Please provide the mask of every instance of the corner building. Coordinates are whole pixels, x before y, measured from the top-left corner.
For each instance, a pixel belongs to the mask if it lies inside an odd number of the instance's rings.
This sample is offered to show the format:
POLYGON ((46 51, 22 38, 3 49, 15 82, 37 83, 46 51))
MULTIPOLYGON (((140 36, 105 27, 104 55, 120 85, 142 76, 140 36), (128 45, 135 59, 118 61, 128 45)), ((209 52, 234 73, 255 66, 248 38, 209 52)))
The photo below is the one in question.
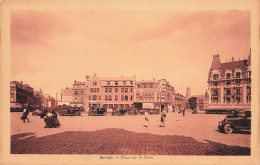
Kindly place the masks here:
POLYGON ((240 60, 236 61, 232 58, 231 62, 221 63, 219 55, 213 55, 213 59, 211 67, 208 76, 209 100, 209 105, 206 112, 230 112, 234 110, 251 110, 251 49, 249 56, 247 60, 240 60))
POLYGON ((174 105, 175 93, 174 87, 173 87, 164 79, 160 79, 162 80, 154 81, 156 80, 150 81, 140 81, 136 82, 134 94, 134 106, 142 109, 143 108, 157 109, 161 111, 164 110, 168 111, 172 111, 174 105))

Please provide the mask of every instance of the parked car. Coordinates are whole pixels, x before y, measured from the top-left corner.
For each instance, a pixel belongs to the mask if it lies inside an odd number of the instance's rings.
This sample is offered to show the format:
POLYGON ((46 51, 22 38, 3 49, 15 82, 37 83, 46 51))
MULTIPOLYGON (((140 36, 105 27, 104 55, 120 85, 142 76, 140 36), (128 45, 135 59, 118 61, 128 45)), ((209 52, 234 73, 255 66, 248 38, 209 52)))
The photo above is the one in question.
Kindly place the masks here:
POLYGON ((224 120, 219 122, 218 127, 219 131, 224 133, 229 134, 235 131, 251 131, 251 111, 235 111, 234 114, 230 115, 227 115, 224 120))
POLYGON ((80 110, 80 108, 78 107, 68 107, 64 109, 59 110, 61 111, 58 113, 62 116, 80 116, 81 115, 80 110))
POLYGON ((107 108, 103 107, 101 108, 90 108, 89 113, 88 111, 88 116, 103 116, 107 115, 107 108))

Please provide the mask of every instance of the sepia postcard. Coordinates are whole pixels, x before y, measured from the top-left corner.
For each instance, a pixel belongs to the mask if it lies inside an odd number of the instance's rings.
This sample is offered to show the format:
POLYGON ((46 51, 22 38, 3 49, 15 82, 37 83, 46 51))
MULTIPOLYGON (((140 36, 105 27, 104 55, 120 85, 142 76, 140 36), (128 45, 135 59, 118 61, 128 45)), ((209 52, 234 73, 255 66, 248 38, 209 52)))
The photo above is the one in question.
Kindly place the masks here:
POLYGON ((165 164, 173 165, 186 164, 224 164, 233 165, 246 164, 255 165, 260 164, 259 129, 259 0, 241 1, 216 1, 208 0, 160 1, 156 0, 144 1, 116 0, 77 1, 9 0, 2 0, 1 5, 1 67, 0 71, 1 89, 0 115, 1 123, 0 163, 4 165, 15 164, 165 164))

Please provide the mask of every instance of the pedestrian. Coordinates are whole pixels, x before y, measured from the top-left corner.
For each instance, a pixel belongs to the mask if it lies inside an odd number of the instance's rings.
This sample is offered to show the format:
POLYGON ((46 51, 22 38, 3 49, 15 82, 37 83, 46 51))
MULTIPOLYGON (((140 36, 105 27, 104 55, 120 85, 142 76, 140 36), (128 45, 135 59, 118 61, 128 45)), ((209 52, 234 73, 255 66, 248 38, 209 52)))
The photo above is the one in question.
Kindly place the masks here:
POLYGON ((26 118, 29 123, 28 115, 29 113, 27 109, 25 108, 23 111, 23 116, 21 116, 21 121, 22 119, 24 123, 26 118))
POLYGON ((149 127, 148 126, 149 119, 148 116, 149 115, 146 109, 145 114, 145 127, 149 127))
POLYGON ((166 115, 164 109, 161 114, 161 127, 165 127, 165 121, 166 115))
POLYGON ((46 116, 44 116, 45 127, 43 128, 52 128, 53 124, 52 112, 51 114, 51 112, 47 112, 46 116))
POLYGON ((183 109, 183 116, 185 116, 185 106, 183 109))
POLYGON ((56 129, 57 126, 61 126, 60 125, 59 121, 57 117, 57 112, 56 114, 55 110, 51 110, 53 111, 50 113, 52 113, 53 125, 56 129))

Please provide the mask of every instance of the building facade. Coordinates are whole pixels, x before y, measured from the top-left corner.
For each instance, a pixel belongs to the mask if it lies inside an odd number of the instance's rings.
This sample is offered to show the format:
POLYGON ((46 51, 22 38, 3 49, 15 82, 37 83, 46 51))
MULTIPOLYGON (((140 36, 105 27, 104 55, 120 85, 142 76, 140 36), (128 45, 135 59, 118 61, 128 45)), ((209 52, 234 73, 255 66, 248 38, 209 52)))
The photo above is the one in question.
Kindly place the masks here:
POLYGON ((85 108, 90 108, 91 106, 98 107, 105 107, 111 110, 112 108, 116 107, 120 107, 133 106, 133 102, 134 86, 136 80, 135 76, 133 77, 99 77, 95 74, 94 73, 93 77, 86 76, 86 102, 85 100, 86 105, 85 108))
POLYGON ((65 89, 61 89, 61 102, 72 102, 72 95, 73 97, 72 92, 72 88, 66 87, 65 89))
POLYGON ((185 106, 186 108, 187 102, 187 98, 183 95, 179 93, 178 92, 175 96, 175 98, 174 111, 177 112, 181 111, 185 106))
POLYGON ((203 111, 207 109, 208 105, 208 96, 207 89, 204 95, 194 95, 190 97, 196 97, 197 99, 197 110, 203 111))
MULTIPOLYGON (((70 104, 72 106, 83 107, 87 106, 85 105, 86 101, 86 93, 87 89, 86 82, 80 82, 75 80, 72 87, 72 100, 70 104)), ((70 91, 68 88, 68 92, 70 91)), ((68 94, 70 94, 69 92, 68 94)))
POLYGON ((162 80, 154 81, 156 80, 150 81, 140 81, 136 82, 135 86, 134 95, 134 103, 135 107, 143 108, 143 109, 147 108, 152 109, 159 109, 160 111, 164 110, 168 111, 172 111, 174 104, 175 93, 174 88, 164 79, 160 79, 162 80))
POLYGON ((236 61, 232 58, 231 62, 221 63, 219 55, 213 55, 213 59, 211 67, 208 76, 209 100, 209 105, 206 111, 223 111, 242 110, 246 110, 251 109, 251 49, 249 56, 247 60, 240 60, 236 61))
POLYGON ((21 108, 27 106, 29 104, 33 104, 34 92, 33 88, 28 85, 29 84, 25 84, 21 81, 22 82, 12 81, 10 83, 10 100, 11 108, 21 108))

